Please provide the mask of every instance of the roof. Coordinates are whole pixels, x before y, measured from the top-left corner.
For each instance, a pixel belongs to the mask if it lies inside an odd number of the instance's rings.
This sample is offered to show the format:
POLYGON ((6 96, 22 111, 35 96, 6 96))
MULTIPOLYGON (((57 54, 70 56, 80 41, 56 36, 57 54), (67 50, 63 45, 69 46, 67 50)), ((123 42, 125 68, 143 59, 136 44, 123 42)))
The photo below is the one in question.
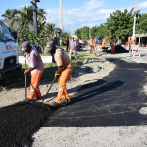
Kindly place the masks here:
POLYGON ((147 37, 147 33, 143 33, 145 34, 135 34, 135 37, 138 37, 136 38, 141 37, 147 37))
MULTIPOLYGON (((0 21, 4 23, 5 25, 9 27, 9 24, 11 20, 9 19, 0 19, 0 21)), ((13 25, 13 29, 18 29, 19 27, 18 23, 16 21, 13 25)), ((31 32, 32 31, 34 30, 33 25, 29 24, 29 28, 31 32)))

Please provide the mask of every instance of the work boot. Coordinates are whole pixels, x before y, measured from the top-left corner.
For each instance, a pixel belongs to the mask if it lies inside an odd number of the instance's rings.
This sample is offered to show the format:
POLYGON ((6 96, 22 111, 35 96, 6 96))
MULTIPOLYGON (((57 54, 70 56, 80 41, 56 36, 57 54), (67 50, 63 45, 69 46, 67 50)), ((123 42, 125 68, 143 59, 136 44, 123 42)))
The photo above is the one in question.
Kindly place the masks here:
POLYGON ((61 103, 62 104, 66 104, 71 102, 71 100, 69 99, 62 98, 61 103))
POLYGON ((42 98, 40 97, 35 96, 35 100, 40 100, 42 98))
POLYGON ((24 98, 24 102, 33 103, 36 101, 31 99, 26 98, 25 100, 24 98))
POLYGON ((55 102, 53 102, 49 105, 52 107, 59 107, 61 105, 59 104, 58 103, 54 101, 55 102))

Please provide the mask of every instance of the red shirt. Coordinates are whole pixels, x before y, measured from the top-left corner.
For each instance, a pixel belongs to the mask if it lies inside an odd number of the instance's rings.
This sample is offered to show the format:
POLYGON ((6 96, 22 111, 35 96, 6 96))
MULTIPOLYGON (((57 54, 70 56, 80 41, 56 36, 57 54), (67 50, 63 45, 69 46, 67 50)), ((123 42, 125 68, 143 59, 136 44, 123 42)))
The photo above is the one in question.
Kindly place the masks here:
POLYGON ((66 43, 69 44, 69 39, 68 40, 67 38, 66 43))

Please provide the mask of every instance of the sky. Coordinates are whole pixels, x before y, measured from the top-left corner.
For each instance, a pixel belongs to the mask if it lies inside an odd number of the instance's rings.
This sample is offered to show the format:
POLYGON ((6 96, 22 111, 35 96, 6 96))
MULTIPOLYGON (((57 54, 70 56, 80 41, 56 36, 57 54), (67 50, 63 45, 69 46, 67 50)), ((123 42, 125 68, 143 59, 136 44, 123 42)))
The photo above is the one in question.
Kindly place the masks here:
MULTIPOLYGON (((135 7, 136 0, 73 0, 75 1, 69 0, 62 0, 63 18, 63 27, 64 31, 72 32, 72 27, 73 25, 73 30, 75 30, 84 26, 89 26, 91 27, 96 25, 98 26, 103 23, 107 22, 106 18, 109 18, 110 14, 110 13, 114 12, 118 10, 124 11, 124 9, 128 9, 129 10, 133 7, 135 7)), ((59 1, 61 0, 39 0, 41 1, 37 3, 37 7, 40 8, 44 9, 47 13, 46 18, 47 18, 47 22, 54 23, 59 27, 59 1)), ((1 16, 8 9, 20 9, 24 6, 28 6, 33 5, 29 2, 32 0, 0 0, 0 20, 5 18, 1 16)), ((141 10, 141 13, 147 13, 147 1, 143 0, 137 0, 137 10, 141 10)))

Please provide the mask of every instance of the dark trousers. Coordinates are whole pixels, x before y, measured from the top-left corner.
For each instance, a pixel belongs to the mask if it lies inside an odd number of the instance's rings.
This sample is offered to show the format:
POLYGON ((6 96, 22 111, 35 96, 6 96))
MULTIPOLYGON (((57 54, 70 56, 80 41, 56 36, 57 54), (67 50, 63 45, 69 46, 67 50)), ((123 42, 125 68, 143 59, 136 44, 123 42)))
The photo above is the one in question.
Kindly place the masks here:
POLYGON ((67 46, 66 51, 68 51, 69 45, 68 43, 67 46))
POLYGON ((94 48, 94 46, 92 45, 90 45, 90 52, 92 52, 94 48))

